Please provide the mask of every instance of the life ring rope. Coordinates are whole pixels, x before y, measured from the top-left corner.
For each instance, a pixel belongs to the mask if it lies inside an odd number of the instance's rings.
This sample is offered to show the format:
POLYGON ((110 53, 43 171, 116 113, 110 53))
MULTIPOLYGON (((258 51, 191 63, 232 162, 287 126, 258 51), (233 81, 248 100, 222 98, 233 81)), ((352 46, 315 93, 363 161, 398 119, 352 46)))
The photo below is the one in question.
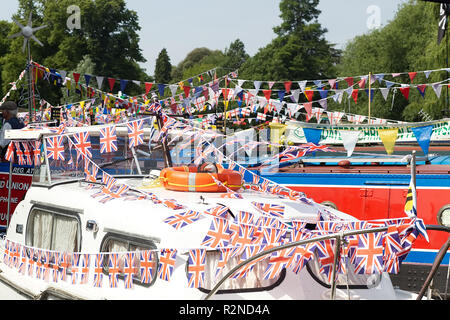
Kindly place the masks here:
POLYGON ((217 174, 214 174, 206 172, 199 172, 194 168, 189 168, 185 166, 181 167, 166 168, 161 171, 160 178, 161 184, 167 189, 175 191, 196 192, 225 192, 229 189, 236 191, 242 188, 244 184, 241 174, 235 171, 221 168, 217 174))

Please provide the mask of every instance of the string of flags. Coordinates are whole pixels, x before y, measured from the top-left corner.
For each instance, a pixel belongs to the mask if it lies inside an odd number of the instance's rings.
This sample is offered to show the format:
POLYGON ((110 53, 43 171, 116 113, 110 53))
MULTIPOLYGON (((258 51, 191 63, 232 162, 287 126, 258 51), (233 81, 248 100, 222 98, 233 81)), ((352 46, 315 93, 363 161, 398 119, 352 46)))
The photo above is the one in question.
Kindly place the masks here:
MULTIPOLYGON (((290 225, 283 221, 285 206, 268 203, 252 202, 255 212, 240 212, 232 222, 227 214, 228 208, 221 206, 211 208, 202 213, 192 210, 173 199, 162 199, 153 193, 133 190, 130 186, 121 183, 98 167, 92 159, 92 146, 88 132, 68 134, 64 123, 55 130, 55 136, 44 139, 48 159, 66 161, 72 165, 84 164, 85 181, 94 192, 92 198, 101 198, 100 202, 105 203, 121 198, 125 200, 150 200, 156 205, 162 205, 174 211, 173 215, 162 221, 177 230, 187 227, 206 215, 213 218, 210 228, 199 248, 189 249, 188 286, 194 288, 203 287, 207 252, 212 249, 221 251, 221 266, 225 265, 230 257, 240 256, 244 260, 264 250, 300 239, 304 239, 345 228, 354 230, 363 226, 355 226, 347 222, 328 220, 336 217, 325 208, 320 209, 320 221, 316 232, 308 230, 302 221, 293 221, 290 225), (64 138, 70 147, 69 158, 65 157, 64 138), (72 150, 77 152, 74 160, 72 150), (130 194, 138 192, 139 196, 130 194)), ((88 284, 91 280, 94 286, 101 286, 103 265, 108 265, 109 287, 118 288, 118 275, 123 275, 126 290, 133 288, 133 278, 136 273, 136 261, 140 263, 141 281, 149 281, 157 275, 161 280, 170 281, 177 256, 177 248, 120 253, 64 253, 28 247, 6 240, 3 262, 21 273, 46 281, 70 281, 74 284, 88 284), (89 280, 92 263, 95 270, 93 279, 89 280), (155 258, 158 254, 160 260, 157 268, 155 258)), ((379 223, 372 222, 371 226, 389 225, 389 232, 380 234, 375 238, 369 235, 358 237, 341 257, 349 258, 357 273, 369 274, 384 272, 396 272, 417 237, 416 225, 410 217, 379 223), (362 247, 372 246, 375 242, 379 253, 375 260, 364 257, 362 247)), ((333 253, 333 240, 276 252, 270 256, 268 268, 264 273, 264 278, 273 279, 285 268, 291 268, 298 273, 306 262, 316 257, 321 265, 321 271, 331 277, 329 258, 333 253)), ((201 136, 198 152, 202 158, 212 153, 220 159, 228 160, 230 169, 238 168, 242 175, 247 172, 253 175, 253 185, 246 185, 245 188, 275 195, 310 205, 315 203, 302 194, 280 186, 252 172, 225 156, 201 136), (208 152, 204 152, 204 147, 210 147, 208 152)), ((25 162, 38 161, 41 148, 39 142, 31 143, 18 142, 10 144, 7 155, 12 162, 15 150, 19 161, 25 162)), ((100 134, 100 153, 107 153, 118 148, 114 125, 103 127, 100 134)), ((135 148, 143 143, 143 124, 146 118, 126 122, 129 135, 129 148, 135 148)), ((163 114, 164 125, 158 138, 165 138, 170 129, 180 128, 183 124, 188 131, 196 129, 163 114)), ((251 264, 233 277, 238 278, 245 277, 255 264, 251 264)), ((224 197, 237 197, 238 193, 230 191, 224 197)), ((306 147, 314 151, 321 148, 312 144, 306 147)), ((345 271, 342 262, 338 270, 345 271)), ((220 267, 216 272, 220 275, 220 267)), ((305 146, 297 148, 304 150, 305 146)))
MULTIPOLYGON (((315 230, 305 229, 306 223, 301 221, 292 221, 288 224, 270 225, 276 220, 256 216, 246 212, 239 212, 234 221, 217 215, 212 219, 211 226, 199 248, 165 248, 127 252, 75 253, 61 252, 31 247, 6 239, 4 243, 3 263, 8 267, 15 270, 21 275, 51 283, 67 283, 75 285, 91 285, 95 287, 103 287, 133 289, 136 284, 150 284, 156 281, 171 281, 179 253, 187 251, 188 257, 186 284, 189 288, 201 288, 205 286, 206 266, 209 260, 207 252, 220 252, 220 260, 212 276, 218 281, 223 274, 223 268, 234 258, 238 258, 239 263, 270 249, 289 243, 308 240, 342 231, 369 230, 374 228, 387 227, 385 231, 348 236, 346 239, 348 244, 342 247, 337 265, 337 275, 347 273, 350 264, 356 274, 398 273, 402 262, 408 254, 418 235, 412 220, 407 218, 383 220, 350 222, 346 221, 319 221, 315 230), (119 285, 119 276, 123 276, 123 284, 119 285)), ((325 275, 330 283, 333 281, 332 273, 336 242, 334 238, 305 244, 271 253, 247 265, 232 275, 231 279, 241 279, 246 277, 261 260, 268 260, 267 266, 259 276, 265 280, 276 279, 284 269, 289 269, 298 274, 309 261, 316 260, 319 264, 321 273, 325 275)), ((210 211, 224 212, 223 208, 211 208, 210 211)), ((195 223, 201 213, 196 213, 191 223, 195 223)), ((279 213, 281 208, 275 208, 279 213)))

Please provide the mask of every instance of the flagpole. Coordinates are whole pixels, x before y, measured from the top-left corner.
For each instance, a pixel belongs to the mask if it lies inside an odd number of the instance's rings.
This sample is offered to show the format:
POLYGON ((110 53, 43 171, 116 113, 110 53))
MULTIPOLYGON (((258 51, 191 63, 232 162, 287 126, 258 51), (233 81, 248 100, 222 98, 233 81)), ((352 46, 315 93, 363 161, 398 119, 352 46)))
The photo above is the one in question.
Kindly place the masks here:
POLYGON ((411 166, 411 178, 414 188, 414 195, 415 199, 417 199, 416 194, 417 196, 416 185, 416 150, 414 150, 412 151, 411 166))
POLYGON ((368 78, 369 84, 369 96, 368 113, 368 123, 371 124, 371 120, 370 122, 371 116, 371 72, 369 72, 369 80, 368 78))

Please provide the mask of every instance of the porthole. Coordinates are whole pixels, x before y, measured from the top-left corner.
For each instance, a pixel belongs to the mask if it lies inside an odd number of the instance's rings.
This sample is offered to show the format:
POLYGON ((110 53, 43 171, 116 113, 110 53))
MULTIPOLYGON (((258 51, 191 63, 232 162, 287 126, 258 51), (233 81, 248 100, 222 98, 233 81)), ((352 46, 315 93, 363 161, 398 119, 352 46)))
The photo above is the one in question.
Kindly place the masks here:
POLYGON ((439 224, 443 226, 450 227, 450 204, 447 204, 440 209, 437 215, 437 220, 439 224))

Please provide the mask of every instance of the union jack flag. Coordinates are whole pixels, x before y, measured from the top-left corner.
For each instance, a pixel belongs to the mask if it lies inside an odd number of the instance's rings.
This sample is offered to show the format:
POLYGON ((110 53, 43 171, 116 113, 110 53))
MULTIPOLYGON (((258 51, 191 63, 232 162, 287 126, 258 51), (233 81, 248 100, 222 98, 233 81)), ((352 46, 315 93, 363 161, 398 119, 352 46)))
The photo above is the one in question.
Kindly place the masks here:
POLYGON ((285 207, 283 205, 275 204, 269 204, 254 202, 252 202, 252 205, 257 209, 264 213, 266 213, 272 215, 276 217, 281 218, 284 216, 285 207))
POLYGON ((52 276, 52 281, 55 283, 57 283, 59 279, 59 264, 58 266, 59 256, 62 254, 58 252, 52 252, 50 260, 52 272, 51 274, 52 276))
POLYGON ((26 271, 27 255, 27 251, 25 246, 21 246, 21 257, 19 267, 18 266, 19 272, 20 274, 25 275, 26 271))
POLYGON ((264 234, 263 243, 265 244, 269 244, 269 245, 273 244, 277 244, 281 243, 283 239, 282 239, 285 235, 287 230, 283 229, 267 228, 263 228, 263 236, 264 234))
POLYGON ((83 254, 80 259, 81 261, 81 269, 80 271, 81 275, 80 280, 80 284, 87 284, 88 282, 89 273, 90 267, 90 255, 88 254, 83 254))
POLYGON ((92 158, 90 136, 88 132, 81 132, 74 135, 75 142, 74 144, 76 148, 77 152, 77 159, 79 159, 81 155, 86 156, 90 158, 92 158))
POLYGON ((314 249, 321 265, 320 272, 326 275, 329 283, 332 283, 333 281, 332 277, 334 261, 334 247, 335 239, 329 239, 327 240, 319 241, 314 244, 314 249))
POLYGON ((379 232, 375 233, 362 234, 358 235, 359 241, 358 246, 355 251, 355 255, 352 262, 355 267, 355 273, 360 274, 367 274, 382 273, 384 268, 383 257, 383 234, 379 232))
POLYGON ((223 247, 227 246, 231 238, 231 234, 228 227, 228 222, 224 219, 218 218, 214 218, 211 224, 210 229, 208 232, 201 245, 204 246, 208 246, 212 248, 223 247))
POLYGON ((25 165, 25 159, 24 154, 20 146, 20 144, 19 142, 15 142, 16 156, 17 154, 18 164, 21 165, 25 165))
POLYGON ((32 143, 33 151, 33 156, 35 165, 40 165, 41 146, 41 141, 34 141, 34 143, 32 143))
POLYGON ((60 272, 60 279, 63 281, 67 281, 67 271, 70 267, 70 257, 68 253, 63 253, 60 255, 59 266, 61 267, 60 272))
POLYGON ((177 210, 182 209, 185 207, 177 202, 176 200, 172 199, 167 199, 162 202, 166 207, 171 209, 173 210, 177 210))
POLYGON ((206 259, 206 250, 202 249, 189 250, 188 267, 188 284, 189 288, 201 288, 204 284, 205 263, 206 259))
POLYGON ((308 153, 311 153, 317 151, 317 150, 325 152, 336 152, 335 150, 324 145, 317 145, 313 143, 309 143, 299 146, 302 148, 308 153))
POLYGON ((256 219, 255 218, 255 214, 248 212, 243 211, 239 211, 239 212, 235 218, 235 222, 239 224, 254 224, 256 219))
POLYGON ((283 152, 278 155, 279 161, 281 163, 296 160, 306 155, 306 151, 295 147, 287 147, 283 152))
MULTIPOLYGON (((263 250, 265 246, 261 245, 253 245, 251 246, 247 246, 242 250, 238 250, 242 252, 242 253, 240 257, 240 262, 243 262, 253 257, 258 254, 263 250)), ((245 265, 235 272, 232 276, 233 279, 238 279, 247 277, 248 273, 252 271, 252 270, 257 263, 266 258, 266 256, 264 256, 251 262, 245 265)))
POLYGON ((220 275, 221 271, 226 267, 228 262, 231 257, 234 250, 234 248, 227 248, 221 247, 223 248, 219 248, 220 253, 220 257, 218 263, 216 271, 216 278, 220 275))
POLYGON ((165 281, 170 281, 174 268, 176 260, 177 250, 175 249, 163 249, 160 254, 159 263, 158 274, 159 278, 165 281))
POLYGON ((143 121, 141 120, 137 120, 139 121, 134 121, 127 124, 129 136, 129 147, 131 148, 136 147, 144 143, 143 140, 144 134, 143 125, 143 121))
POLYGON ((99 288, 101 288, 103 283, 103 262, 104 254, 96 254, 95 257, 94 271, 93 286, 99 288))
POLYGON ((293 250, 291 259, 287 265, 287 267, 289 267, 297 274, 301 271, 306 264, 307 263, 312 259, 314 254, 313 253, 314 248, 313 244, 309 243, 311 244, 302 245, 298 246, 293 250))
POLYGON ((22 144, 24 151, 24 156, 25 164, 28 165, 33 165, 33 160, 30 148, 28 144, 29 143, 22 143, 22 144))
POLYGON ((46 139, 47 155, 48 159, 60 160, 64 161, 65 160, 64 153, 64 136, 58 136, 54 137, 48 138, 46 139))
POLYGON ((33 275, 34 266, 35 262, 34 258, 35 254, 35 250, 32 248, 27 249, 29 250, 28 269, 28 276, 32 277, 33 275))
POLYGON ((146 251, 141 251, 140 254, 140 269, 141 283, 148 284, 152 282, 156 268, 155 262, 153 260, 153 252, 148 250, 146 251))
POLYGON ((85 181, 88 182, 96 182, 97 180, 97 176, 99 167, 98 167, 95 165, 91 165, 88 159, 86 157, 85 162, 84 170, 85 176, 85 181))
POLYGON ((236 248, 235 253, 234 251, 233 256, 241 254, 241 253, 245 248, 245 246, 250 245, 252 244, 255 227, 254 226, 246 225, 239 225, 239 228, 237 233, 234 229, 232 232, 231 243, 232 246, 236 247, 236 246, 241 248, 236 248))
POLYGON ((200 219, 201 213, 200 215, 200 212, 191 211, 191 210, 180 214, 176 214, 173 216, 166 218, 163 222, 167 223, 168 224, 177 230, 178 230, 186 226, 191 224, 200 219))
POLYGON ((10 143, 8 146, 7 151, 5 155, 5 159, 9 162, 13 162, 14 160, 14 152, 15 148, 14 147, 14 143, 10 143))
POLYGON ((228 214, 229 209, 228 207, 220 205, 217 206, 209 209, 208 209, 203 213, 210 215, 211 215, 215 217, 219 217, 226 218, 227 212, 228 214))
POLYGON ((50 270, 50 252, 48 251, 43 251, 43 280, 47 282, 49 282, 51 268, 50 270))
POLYGON ((269 264, 264 274, 264 279, 275 279, 284 268, 286 268, 292 257, 294 250, 290 249, 284 249, 275 252, 271 254, 269 261, 269 264))
POLYGON ((130 252, 125 255, 124 268, 124 277, 125 289, 131 289, 134 287, 133 282, 134 273, 136 272, 136 268, 134 267, 135 253, 130 252))
POLYGON ((77 284, 78 279, 78 275, 80 272, 80 254, 78 253, 73 253, 72 256, 72 264, 71 268, 72 278, 72 284, 77 284))
POLYGON ((113 189, 116 185, 117 180, 111 176, 104 172, 103 171, 102 180, 102 184, 104 184, 104 186, 102 189, 102 193, 107 194, 107 195, 112 193, 113 191, 113 189))
POLYGON ((119 267, 119 254, 117 253, 113 253, 109 255, 109 267, 108 271, 109 277, 109 282, 110 288, 117 288, 118 286, 119 272, 120 272, 119 267))
POLYGON ((43 268, 42 259, 41 261, 42 254, 41 250, 37 249, 36 252, 37 259, 36 261, 35 276, 37 279, 41 279, 42 278, 43 268))
POLYGON ((101 154, 105 153, 109 153, 118 151, 117 143, 116 128, 115 126, 109 126, 102 129, 100 129, 100 152, 101 154))

